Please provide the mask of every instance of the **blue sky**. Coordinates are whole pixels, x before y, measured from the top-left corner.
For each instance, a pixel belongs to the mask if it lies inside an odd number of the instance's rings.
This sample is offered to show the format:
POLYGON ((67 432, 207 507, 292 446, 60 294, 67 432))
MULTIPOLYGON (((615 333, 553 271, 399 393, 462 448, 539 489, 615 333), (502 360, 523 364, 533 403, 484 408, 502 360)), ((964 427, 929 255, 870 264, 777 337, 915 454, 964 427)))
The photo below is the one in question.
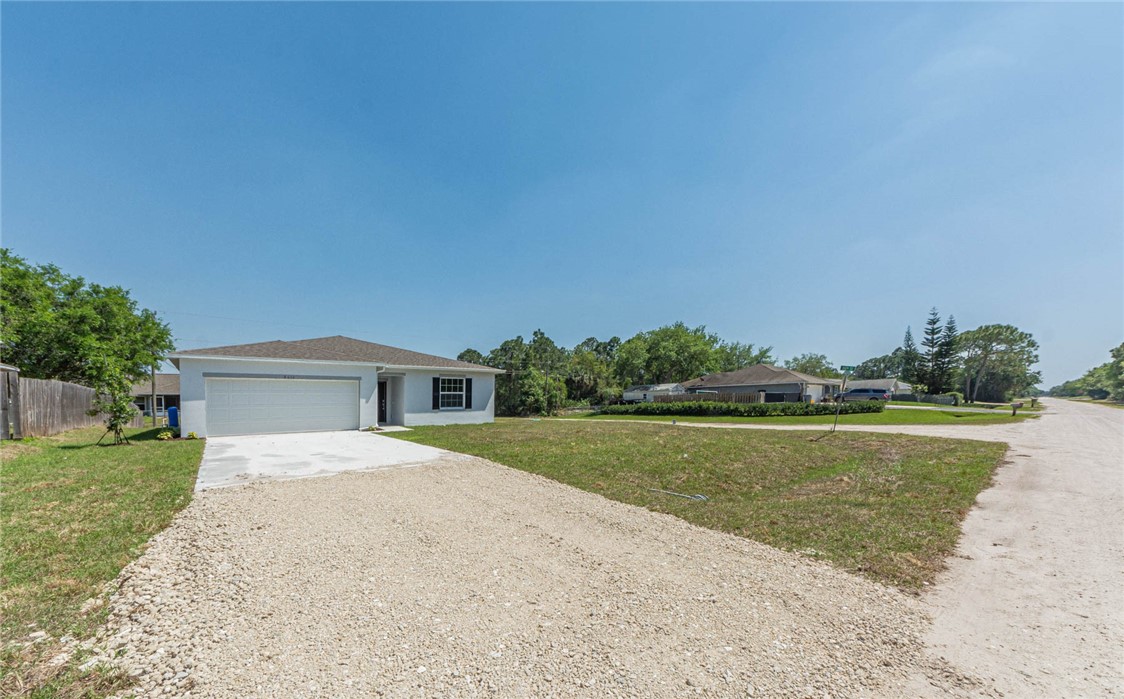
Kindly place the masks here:
POLYGON ((541 328, 561 344, 633 333, 682 319, 733 340, 773 346, 780 357, 819 351, 838 364, 852 364, 897 347, 907 323, 919 329, 932 305, 956 316, 961 330, 987 323, 1013 323, 1039 339, 1046 386, 1079 375, 1124 339, 1124 83, 1121 4, 440 4, 2 3, 2 243, 20 255, 102 283, 122 285, 170 322, 182 348, 339 334, 450 356, 469 346, 486 351, 504 339, 541 328))

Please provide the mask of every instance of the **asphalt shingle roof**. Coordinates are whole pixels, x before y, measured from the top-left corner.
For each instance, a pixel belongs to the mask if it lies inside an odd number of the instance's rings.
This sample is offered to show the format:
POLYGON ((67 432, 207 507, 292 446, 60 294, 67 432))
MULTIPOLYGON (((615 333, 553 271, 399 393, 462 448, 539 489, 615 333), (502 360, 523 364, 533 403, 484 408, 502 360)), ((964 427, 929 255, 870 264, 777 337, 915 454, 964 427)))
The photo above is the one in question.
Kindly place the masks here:
MULTIPOLYGON (((180 391, 179 378, 179 374, 156 373, 156 393, 159 395, 179 395, 180 391)), ((147 396, 152 394, 152 386, 151 377, 134 385, 130 395, 135 396, 147 396)))
POLYGON ((171 357, 226 357, 323 361, 340 361, 382 364, 395 366, 499 370, 476 364, 412 351, 342 336, 327 337, 293 341, 278 340, 266 342, 176 351, 171 357))
POLYGON ((831 385, 831 380, 765 364, 759 364, 728 372, 712 374, 681 383, 686 388, 706 388, 716 386, 742 386, 805 383, 831 385))

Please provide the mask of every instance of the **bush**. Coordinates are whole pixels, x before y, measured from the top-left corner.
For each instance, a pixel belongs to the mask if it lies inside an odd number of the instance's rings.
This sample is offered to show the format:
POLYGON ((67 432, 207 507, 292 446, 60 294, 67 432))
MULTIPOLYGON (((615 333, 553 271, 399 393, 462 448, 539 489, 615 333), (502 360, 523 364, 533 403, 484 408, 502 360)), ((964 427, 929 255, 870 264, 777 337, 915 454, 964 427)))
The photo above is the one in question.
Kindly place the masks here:
POLYGON ((963 393, 954 391, 943 394, 953 398, 955 402, 954 403, 955 406, 962 406, 965 402, 965 397, 963 393))
MULTIPOLYGON (((793 402, 789 403, 729 403, 713 401, 683 401, 685 402, 645 403, 604 406, 598 414, 613 415, 690 416, 732 416, 755 417, 831 415, 835 413, 836 408, 834 404, 793 402)), ((840 414, 877 413, 883 411, 884 405, 883 401, 861 401, 857 402, 844 402, 840 407, 840 414)))
POLYGON ((170 440, 174 438, 174 433, 170 430, 163 430, 157 434, 157 439, 163 441, 170 440))

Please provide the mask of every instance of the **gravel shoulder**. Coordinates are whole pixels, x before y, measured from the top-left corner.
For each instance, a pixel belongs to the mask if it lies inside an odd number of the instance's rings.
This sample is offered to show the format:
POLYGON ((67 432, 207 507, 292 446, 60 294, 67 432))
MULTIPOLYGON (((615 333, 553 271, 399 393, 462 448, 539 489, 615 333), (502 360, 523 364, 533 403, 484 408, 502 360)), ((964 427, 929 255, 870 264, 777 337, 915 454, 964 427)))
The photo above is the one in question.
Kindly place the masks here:
POLYGON ((806 558, 613 501, 477 458, 452 456, 415 468, 243 486, 203 492, 122 576, 103 642, 139 680, 140 693, 206 697, 433 696, 871 696, 889 687, 903 687, 923 658, 922 636, 927 622, 918 600, 806 558))

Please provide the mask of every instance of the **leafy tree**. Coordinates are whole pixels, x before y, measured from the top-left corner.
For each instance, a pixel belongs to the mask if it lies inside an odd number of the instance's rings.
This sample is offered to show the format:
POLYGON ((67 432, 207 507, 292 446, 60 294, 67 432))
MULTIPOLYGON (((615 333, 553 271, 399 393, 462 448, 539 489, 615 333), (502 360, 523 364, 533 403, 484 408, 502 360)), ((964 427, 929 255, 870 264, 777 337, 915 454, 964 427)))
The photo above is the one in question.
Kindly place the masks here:
POLYGON ((646 375, 648 363, 648 344, 646 338, 643 334, 639 334, 622 343, 617 353, 615 364, 615 373, 622 386, 634 385, 648 382, 646 375))
POLYGON ((522 401, 519 382, 522 374, 529 366, 529 349, 521 336, 504 341, 499 347, 492 350, 485 359, 484 364, 499 369, 505 370, 508 374, 496 376, 496 413, 503 415, 520 415, 522 401))
POLYGON ((711 370, 713 352, 719 341, 717 336, 706 332, 705 327, 689 328, 681 321, 646 333, 648 360, 646 366, 646 380, 656 383, 662 383, 684 381, 700 376, 711 370))
POLYGON ((531 366, 548 375, 557 375, 564 374, 569 360, 568 353, 565 349, 561 348, 540 330, 535 330, 531 341, 528 345, 531 366))
POLYGON ((713 353, 712 372, 725 372, 734 371, 741 368, 758 364, 773 364, 777 361, 772 355, 772 347, 757 348, 751 343, 744 344, 739 342, 723 342, 714 349, 713 353))
POLYGON ((25 377, 62 380, 98 388, 109 372, 120 372, 131 384, 144 378, 152 366, 160 362, 174 347, 170 330, 151 310, 140 309, 127 290, 117 286, 109 287, 87 283, 83 278, 67 276, 54 265, 33 266, 6 249, 0 249, 0 340, 3 344, 3 361, 18 366, 25 377))
POLYGON ((857 365, 852 375, 852 379, 871 379, 900 378, 904 381, 906 371, 904 367, 905 350, 899 347, 890 354, 869 359, 857 365))
POLYGON ((486 357, 478 351, 472 348, 468 348, 461 352, 457 357, 457 360, 476 364, 484 365, 486 361, 486 357))
POLYGON ((980 399, 996 401, 1002 401, 1033 386, 1040 381, 1040 374, 1031 368, 1038 362, 1038 345, 1031 335, 1013 326, 993 324, 985 326, 960 334, 958 345, 961 355, 965 394, 966 398, 970 403, 980 399))
POLYGON ((618 351, 621 344, 620 338, 615 336, 606 341, 601 341, 594 337, 590 337, 578 344, 570 353, 568 373, 566 380, 567 396, 571 401, 605 404, 620 397, 621 391, 615 380, 614 367, 618 351))
POLYGON ((829 362, 827 357, 822 354, 806 353, 785 361, 785 368, 823 378, 839 378, 843 375, 829 362))
POLYGON ((99 357, 92 364, 94 379, 91 383, 96 391, 96 396, 89 414, 92 416, 103 415, 108 434, 112 434, 114 446, 128 442, 123 429, 128 426, 137 412, 131 396, 131 388, 135 382, 128 377, 121 368, 113 362, 99 357))
POLYGON ((1096 399, 1110 399, 1118 401, 1124 400, 1124 342, 1110 350, 1111 361, 1091 369, 1079 379, 1068 381, 1051 389, 1050 395, 1063 397, 1086 396, 1096 399))
POLYGON ((566 385, 560 376, 548 376, 537 368, 531 368, 521 377, 518 409, 515 414, 526 415, 530 414, 549 415, 555 414, 564 404, 566 397, 566 385))
POLYGON ((114 444, 124 441, 123 429, 136 413, 129 395, 132 386, 147 375, 151 367, 161 361, 174 347, 169 328, 151 310, 141 309, 123 287, 87 283, 85 279, 67 275, 54 265, 33 266, 7 249, 0 249, 0 337, 4 361, 19 366, 22 376, 72 382, 94 388, 98 395, 93 414, 105 414, 108 431, 114 435, 114 444))
POLYGON ((573 353, 584 352, 592 353, 599 361, 611 366, 615 361, 621 342, 619 337, 615 336, 606 341, 601 341, 594 337, 590 337, 580 343, 573 349, 573 353))

